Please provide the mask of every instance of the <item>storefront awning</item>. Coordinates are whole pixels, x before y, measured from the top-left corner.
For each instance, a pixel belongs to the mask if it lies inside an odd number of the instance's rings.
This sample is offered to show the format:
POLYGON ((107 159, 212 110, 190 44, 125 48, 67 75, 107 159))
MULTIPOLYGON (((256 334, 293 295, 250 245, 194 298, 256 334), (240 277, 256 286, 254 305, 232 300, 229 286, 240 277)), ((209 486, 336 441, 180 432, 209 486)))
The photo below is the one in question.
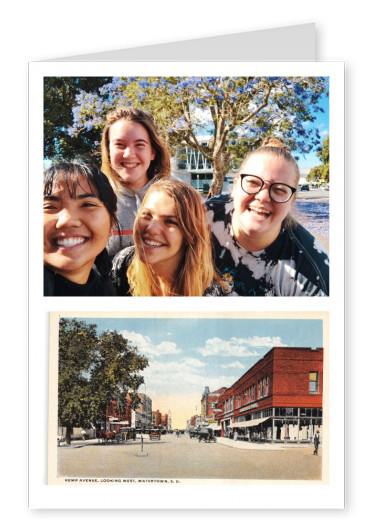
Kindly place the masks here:
POLYGON ((233 423, 235 422, 230 423, 230 426, 233 428, 242 428, 254 426, 258 425, 266 421, 272 417, 264 417, 266 418, 255 419, 246 421, 238 422, 233 423))

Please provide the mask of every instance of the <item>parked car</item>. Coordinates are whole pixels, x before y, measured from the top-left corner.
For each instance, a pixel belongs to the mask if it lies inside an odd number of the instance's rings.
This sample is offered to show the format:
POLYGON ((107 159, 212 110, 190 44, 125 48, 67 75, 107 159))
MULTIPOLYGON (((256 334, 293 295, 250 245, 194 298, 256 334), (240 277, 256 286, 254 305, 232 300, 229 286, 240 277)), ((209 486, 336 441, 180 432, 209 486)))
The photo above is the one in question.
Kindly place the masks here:
POLYGON ((213 433, 213 430, 209 428, 202 428, 199 430, 198 437, 198 441, 201 442, 201 441, 208 442, 216 442, 216 438, 213 433))
POLYGON ((309 189, 310 189, 308 184, 304 184, 306 185, 302 185, 300 189, 300 191, 309 191, 309 189))
POLYGON ((160 440, 161 436, 161 434, 159 430, 155 429, 153 430, 151 430, 149 436, 152 441, 152 439, 156 439, 160 440))
POLYGON ((136 438, 136 432, 134 428, 121 428, 119 433, 121 436, 121 440, 125 441, 130 440, 135 440, 136 438))
POLYGON ((329 191, 329 185, 328 184, 320 186, 320 189, 327 191, 329 191))

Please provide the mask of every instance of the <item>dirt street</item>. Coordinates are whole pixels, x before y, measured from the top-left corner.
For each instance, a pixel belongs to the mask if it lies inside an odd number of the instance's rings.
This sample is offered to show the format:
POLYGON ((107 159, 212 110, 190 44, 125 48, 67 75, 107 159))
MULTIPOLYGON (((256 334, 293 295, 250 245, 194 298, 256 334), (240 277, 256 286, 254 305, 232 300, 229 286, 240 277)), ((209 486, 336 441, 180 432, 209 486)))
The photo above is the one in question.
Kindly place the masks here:
POLYGON ((201 443, 184 435, 178 438, 174 435, 164 435, 160 441, 144 440, 143 451, 148 456, 139 456, 141 449, 140 440, 119 444, 84 443, 79 447, 58 447, 58 477, 111 478, 194 478, 215 479, 312 480, 321 479, 321 447, 318 456, 313 456, 313 445, 299 445, 276 450, 268 445, 263 449, 251 450, 228 447, 218 443, 201 443))

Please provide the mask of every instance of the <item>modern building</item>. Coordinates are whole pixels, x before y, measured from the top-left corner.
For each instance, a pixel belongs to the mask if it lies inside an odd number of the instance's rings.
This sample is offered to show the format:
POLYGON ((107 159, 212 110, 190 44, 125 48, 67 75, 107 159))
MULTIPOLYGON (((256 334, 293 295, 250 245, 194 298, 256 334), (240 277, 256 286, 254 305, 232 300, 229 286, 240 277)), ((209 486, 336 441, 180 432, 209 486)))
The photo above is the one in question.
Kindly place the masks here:
POLYGON ((218 416, 221 425, 222 435, 230 436, 237 432, 238 437, 250 440, 273 442, 310 442, 315 433, 322 429, 323 387, 323 349, 278 347, 274 347, 231 386, 219 399, 218 407, 221 411, 218 416))
MULTIPOLYGON (((199 150, 184 144, 177 149, 175 156, 171 159, 172 172, 174 176, 188 183, 201 192, 207 193, 212 183, 213 175, 213 169, 210 161, 204 157, 199 150)), ((232 189, 234 174, 230 173, 226 176, 222 189, 223 193, 230 193, 232 189)), ((198 136, 199 145, 208 146, 212 137, 210 135, 198 136)))

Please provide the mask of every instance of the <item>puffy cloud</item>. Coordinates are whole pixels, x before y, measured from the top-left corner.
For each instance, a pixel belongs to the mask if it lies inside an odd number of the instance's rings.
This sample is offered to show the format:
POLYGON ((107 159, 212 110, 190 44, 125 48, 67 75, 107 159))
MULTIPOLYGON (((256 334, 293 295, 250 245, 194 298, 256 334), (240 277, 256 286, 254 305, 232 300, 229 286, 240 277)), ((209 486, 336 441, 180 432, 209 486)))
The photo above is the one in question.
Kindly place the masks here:
POLYGON ((237 369, 244 369, 247 367, 241 363, 237 361, 236 361, 229 364, 227 364, 221 365, 221 368, 226 369, 232 368, 237 369))
POLYGON ((120 332, 120 333, 133 344, 138 348, 140 354, 142 354, 148 357, 156 357, 166 355, 178 355, 182 352, 180 348, 177 347, 176 343, 167 341, 162 341, 161 343, 157 344, 152 343, 150 337, 142 334, 137 333, 130 331, 124 330, 120 332))
POLYGON ((202 356, 207 357, 205 356, 240 357, 259 356, 262 354, 253 349, 258 348, 267 348, 269 349, 275 346, 284 346, 279 337, 264 337, 254 336, 247 338, 240 338, 232 337, 229 341, 218 338, 217 337, 206 340, 204 347, 198 349, 202 356))
POLYGON ((207 385, 212 390, 231 385, 236 378, 236 375, 225 375, 217 376, 206 369, 206 364, 194 358, 183 358, 178 361, 171 361, 163 363, 157 360, 151 360, 149 365, 143 372, 146 384, 148 390, 155 398, 159 395, 165 393, 196 393, 198 401, 204 389, 207 385))

